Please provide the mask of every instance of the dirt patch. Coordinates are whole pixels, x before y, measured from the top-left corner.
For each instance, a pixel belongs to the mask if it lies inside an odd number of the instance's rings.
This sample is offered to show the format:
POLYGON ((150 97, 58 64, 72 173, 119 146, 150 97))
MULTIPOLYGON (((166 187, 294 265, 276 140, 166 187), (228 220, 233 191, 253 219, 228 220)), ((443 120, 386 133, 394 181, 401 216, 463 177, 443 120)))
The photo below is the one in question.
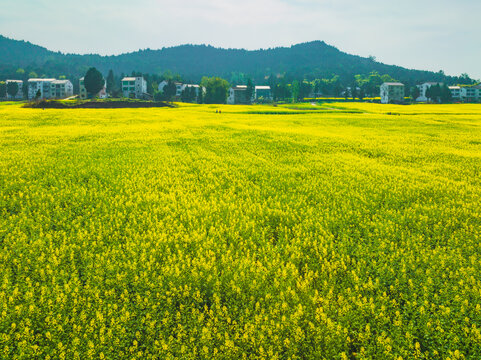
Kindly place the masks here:
POLYGON ((176 106, 165 102, 143 101, 96 101, 74 102, 57 101, 53 100, 49 101, 44 101, 28 103, 23 107, 30 108, 55 109, 78 109, 82 108, 89 109, 107 109, 130 108, 156 108, 167 107, 171 108, 176 106))

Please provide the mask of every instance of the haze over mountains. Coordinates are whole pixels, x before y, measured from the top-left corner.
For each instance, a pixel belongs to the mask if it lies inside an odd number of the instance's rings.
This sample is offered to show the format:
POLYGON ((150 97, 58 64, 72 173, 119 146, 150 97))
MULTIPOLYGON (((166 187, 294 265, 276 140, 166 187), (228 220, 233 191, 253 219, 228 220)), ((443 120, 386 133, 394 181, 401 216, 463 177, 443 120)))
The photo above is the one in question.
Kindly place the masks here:
POLYGON ((410 83, 426 81, 443 81, 449 83, 465 82, 466 78, 447 76, 440 72, 436 72, 407 69, 399 66, 382 64, 373 59, 348 54, 322 41, 316 41, 298 44, 290 47, 282 47, 249 51, 241 49, 223 49, 205 45, 184 45, 156 50, 145 49, 130 53, 112 56, 66 54, 55 52, 29 42, 13 40, 0 35, 0 75, 11 73, 18 68, 23 68, 27 71, 34 71, 40 75, 53 76, 63 75, 76 77, 83 76, 88 67, 95 66, 105 74, 111 69, 116 73, 129 74, 134 71, 145 73, 161 73, 168 71, 179 74, 185 79, 198 82, 204 76, 218 76, 229 79, 233 73, 242 73, 251 76, 258 82, 264 81, 265 77, 273 74, 277 76, 283 75, 289 78, 305 79, 328 78, 337 75, 345 82, 350 81, 357 74, 368 74, 373 71, 383 74, 387 74, 398 80, 410 83))

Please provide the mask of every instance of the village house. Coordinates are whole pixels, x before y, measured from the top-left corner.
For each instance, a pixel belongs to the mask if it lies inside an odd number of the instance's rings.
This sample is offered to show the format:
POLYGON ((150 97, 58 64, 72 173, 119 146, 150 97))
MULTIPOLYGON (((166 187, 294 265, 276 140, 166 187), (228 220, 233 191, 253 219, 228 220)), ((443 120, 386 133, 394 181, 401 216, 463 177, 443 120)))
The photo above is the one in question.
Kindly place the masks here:
POLYGON ((428 89, 436 85, 442 85, 441 83, 433 82, 425 82, 425 83, 418 85, 417 86, 420 92, 419 96, 416 99, 417 102, 426 102, 429 100, 427 96, 426 97, 428 89))
POLYGON ((479 85, 477 86, 460 86, 460 100, 464 102, 476 102, 480 100, 480 92, 481 90, 479 85))
POLYGON ((195 89, 196 98, 197 97, 198 97, 201 90, 204 92, 205 92, 205 89, 202 87, 198 85, 194 84, 183 84, 181 93, 187 89, 195 89))
MULTIPOLYGON (((179 99, 181 95, 185 85, 180 82, 174 82, 176 89, 175 97, 179 99)), ((159 84, 158 89, 159 91, 163 92, 165 87, 168 85, 168 81, 164 80, 159 84)))
POLYGON ((381 99, 381 103, 386 104, 394 103, 395 104, 403 103, 405 94, 405 88, 404 84, 395 82, 386 82, 381 85, 380 90, 381 99))
POLYGON ((461 99, 461 87, 459 86, 449 86, 449 90, 450 90, 453 101, 460 101, 461 99))
POLYGON ((10 83, 17 83, 18 87, 18 90, 16 95, 12 96, 7 93, 7 99, 12 100, 22 100, 24 96, 23 93, 23 81, 21 80, 6 80, 6 85, 8 89, 9 82, 10 83))
POLYGON ((122 91, 123 97, 130 98, 135 98, 139 99, 144 98, 148 96, 147 91, 147 84, 146 80, 142 77, 124 77, 122 80, 122 91))
POLYGON ((251 102, 251 97, 250 99, 247 93, 247 86, 245 85, 238 85, 230 88, 228 93, 227 104, 250 104, 251 102))
MULTIPOLYGON (((196 98, 197 96, 198 98, 199 94, 201 88, 205 93, 205 89, 200 87, 199 85, 193 84, 184 84, 180 82, 175 82, 176 90, 175 98, 179 101, 181 97, 183 92, 188 88, 195 88, 196 98)), ((163 92, 166 85, 167 86, 168 85, 168 81, 164 80, 159 84, 158 89, 161 92, 163 92)))
MULTIPOLYGON (((88 98, 88 94, 84 84, 84 77, 83 77, 79 79, 79 98, 83 100, 87 99, 88 98)), ((103 87, 96 96, 97 97, 101 99, 103 99, 107 98, 106 83, 104 79, 104 85, 103 87)))
POLYGON ((267 101, 271 101, 272 99, 272 95, 270 86, 255 86, 254 93, 254 97, 256 101, 262 100, 267 101))
POLYGON ((40 99, 49 99, 53 97, 51 90, 52 84, 56 79, 52 78, 49 79, 33 78, 28 80, 28 99, 35 99, 38 93, 40 99))
POLYGON ((57 99, 62 99, 67 98, 73 96, 73 84, 68 80, 55 80, 51 82, 51 97, 57 99))

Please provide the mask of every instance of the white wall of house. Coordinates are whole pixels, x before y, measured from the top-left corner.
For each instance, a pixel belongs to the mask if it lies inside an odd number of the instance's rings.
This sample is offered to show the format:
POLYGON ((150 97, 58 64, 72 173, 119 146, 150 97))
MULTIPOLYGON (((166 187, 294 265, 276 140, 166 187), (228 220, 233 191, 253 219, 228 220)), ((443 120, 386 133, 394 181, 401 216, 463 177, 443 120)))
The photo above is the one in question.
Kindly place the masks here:
POLYGON ((51 83, 57 79, 43 79, 33 78, 28 80, 28 99, 33 99, 35 98, 38 91, 40 90, 40 99, 49 99, 53 97, 53 95, 51 92, 51 83))
POLYGON ((143 97, 147 92, 147 84, 146 80, 142 77, 126 77, 122 79, 122 90, 123 96, 128 98, 132 96, 139 99, 143 97))
POLYGON ((474 86, 461 86, 460 89, 460 100, 468 102, 479 101, 480 97, 480 90, 478 87, 474 86))
POLYGON ((461 98, 461 93, 460 95, 461 89, 459 86, 449 86, 449 89, 451 93, 452 99, 456 101, 457 100, 459 101, 461 98))
POLYGON ((272 100, 272 94, 270 86, 255 86, 253 95, 255 100, 257 100, 262 97, 265 100, 272 100))
POLYGON ((245 96, 244 94, 247 89, 247 85, 240 85, 229 88, 228 93, 227 104, 231 104, 231 105, 245 102, 245 96), (242 100, 244 101, 239 101, 242 100))
POLYGON ((426 95, 427 90, 432 86, 435 85, 439 84, 435 82, 427 82, 417 86, 420 91, 420 94, 418 98, 415 100, 418 102, 426 102, 429 100, 426 95))
POLYGON ((73 84, 68 80, 55 80, 51 82, 51 96, 52 98, 61 99, 67 98, 73 96, 73 84))
POLYGON ((400 83, 383 83, 380 88, 381 103, 385 104, 392 103, 400 103, 404 102, 405 89, 404 84, 400 83))

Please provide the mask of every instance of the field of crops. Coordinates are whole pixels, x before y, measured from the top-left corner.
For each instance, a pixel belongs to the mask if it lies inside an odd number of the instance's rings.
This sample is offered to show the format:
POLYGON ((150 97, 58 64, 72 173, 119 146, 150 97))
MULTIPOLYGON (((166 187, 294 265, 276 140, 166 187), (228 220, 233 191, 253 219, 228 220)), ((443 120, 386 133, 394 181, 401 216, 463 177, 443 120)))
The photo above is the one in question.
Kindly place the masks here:
POLYGON ((322 105, 228 106, 223 107, 186 105, 171 109, 59 110, 25 109, 15 104, 0 105, 0 359, 460 359, 481 359, 481 105, 426 105, 398 106, 352 103, 322 105))

